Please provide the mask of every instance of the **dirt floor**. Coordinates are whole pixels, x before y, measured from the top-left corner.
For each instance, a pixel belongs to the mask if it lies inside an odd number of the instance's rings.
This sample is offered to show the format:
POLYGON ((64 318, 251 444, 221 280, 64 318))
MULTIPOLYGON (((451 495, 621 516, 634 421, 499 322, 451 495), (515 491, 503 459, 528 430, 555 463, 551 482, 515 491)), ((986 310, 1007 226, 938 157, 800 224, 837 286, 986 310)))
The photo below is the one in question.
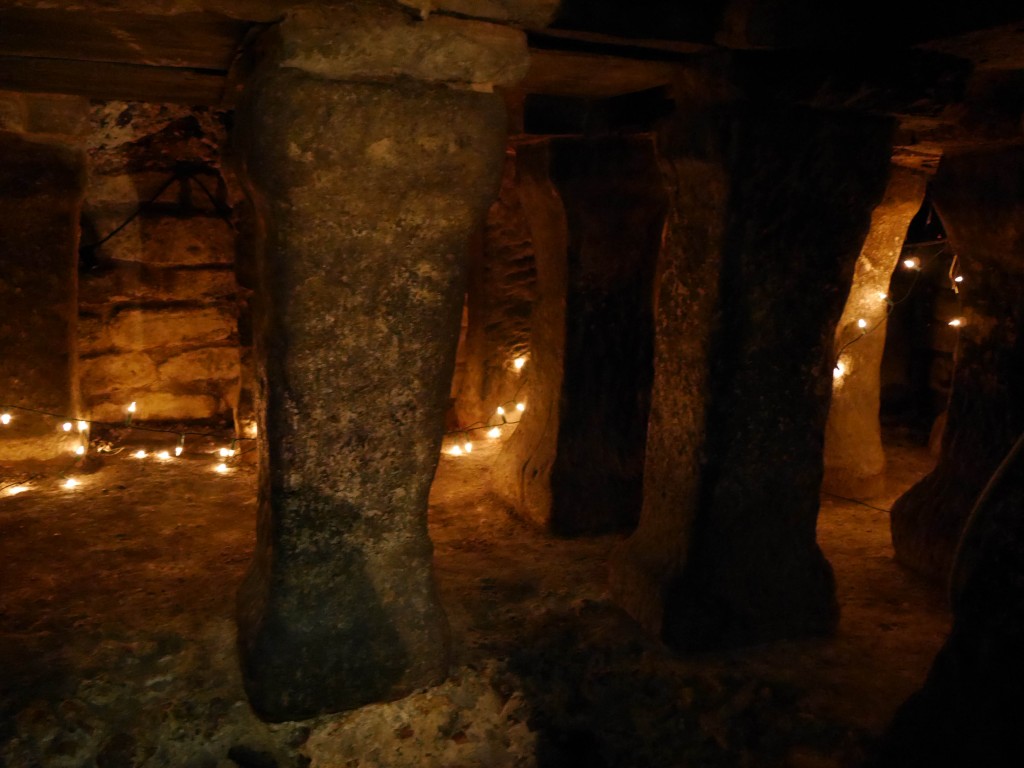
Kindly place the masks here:
MULTIPOLYGON (((860 765, 897 705, 920 684, 949 626, 942 593, 898 569, 892 559, 886 512, 825 496, 818 529, 822 547, 836 570, 843 619, 834 639, 783 643, 745 651, 680 660, 642 633, 609 601, 605 586, 605 562, 615 536, 571 541, 551 538, 512 518, 487 495, 487 453, 443 458, 432 495, 431 524, 439 586, 451 622, 455 657, 450 681, 397 701, 303 723, 268 726, 254 718, 244 699, 234 654, 233 597, 252 549, 255 469, 242 459, 221 475, 212 442, 177 460, 111 456, 70 490, 53 472, 29 482, 23 492, 0 491, 0 766, 56 766, 224 768, 410 766, 789 766, 807 768, 860 765)), ((867 502, 884 509, 929 467, 929 458, 920 448, 894 446, 887 494, 867 502)), ((0 489, 20 477, 0 472, 0 489)))

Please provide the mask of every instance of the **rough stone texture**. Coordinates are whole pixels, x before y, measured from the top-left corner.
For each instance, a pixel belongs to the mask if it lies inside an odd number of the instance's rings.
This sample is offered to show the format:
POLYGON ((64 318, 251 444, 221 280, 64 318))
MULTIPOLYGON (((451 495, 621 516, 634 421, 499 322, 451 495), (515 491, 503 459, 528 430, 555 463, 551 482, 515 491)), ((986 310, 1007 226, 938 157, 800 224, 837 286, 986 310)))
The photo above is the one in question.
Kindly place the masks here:
MULTIPOLYGON (((104 247, 104 256, 119 261, 142 261, 151 266, 187 266, 231 264, 234 260, 234 232, 230 225, 218 217, 194 216, 179 218, 164 215, 159 217, 141 216, 104 247)), ((105 222, 96 222, 100 231, 108 232, 121 222, 110 216, 105 222)))
POLYGON ((92 393, 105 393, 136 388, 147 388, 157 380, 157 368, 150 356, 143 353, 107 354, 101 357, 82 360, 80 364, 80 379, 82 388, 92 393))
POLYGON ((0 131, 15 133, 25 132, 27 128, 27 108, 25 95, 20 93, 5 91, 0 91, 0 131))
POLYGON ((567 321, 557 456, 551 477, 553 500, 551 527, 559 534, 600 533, 634 527, 639 516, 652 369, 653 324, 652 289, 654 267, 661 244, 667 201, 651 137, 559 142, 553 145, 552 176, 565 203, 569 225, 567 321))
POLYGON ((506 155, 505 167, 498 199, 489 210, 480 247, 473 248, 468 277, 464 373, 457 395, 456 408, 461 426, 490 422, 498 405, 506 405, 523 391, 530 364, 531 312, 536 300, 537 278, 534 247, 528 221, 517 187, 516 154, 511 152, 506 155), (528 360, 523 369, 515 369, 513 362, 519 356, 528 360))
POLYGON ((495 493, 512 506, 518 515, 540 527, 550 528, 552 512, 551 474, 556 457, 564 359, 568 232, 563 204, 549 174, 550 148, 547 142, 518 145, 515 149, 515 190, 528 230, 528 235, 535 261, 535 299, 530 316, 529 358, 523 392, 527 408, 493 464, 492 485, 495 493))
MULTIPOLYGON (((973 765, 1011 768, 1020 762, 1024 701, 1019 694, 1024 687, 1024 663, 1019 649, 1024 645, 1024 496, 1024 451, 1007 461, 1002 477, 990 487, 986 500, 977 505, 954 567, 952 596, 954 621, 951 633, 936 658, 923 688, 910 698, 895 717, 884 740, 874 768, 950 768, 973 765)), ((992 165, 983 162, 981 172, 996 170, 992 165)), ((951 221, 967 224, 961 216, 952 216, 951 221)), ((979 190, 971 184, 961 194, 979 190)), ((974 203, 967 203, 973 211, 983 210, 974 203)))
POLYGON ((213 307, 191 309, 127 309, 114 316, 109 323, 108 332, 111 343, 116 349, 140 350, 177 345, 225 341, 234 333, 236 326, 234 318, 228 309, 213 307))
POLYGON ((258 539, 253 563, 239 595, 239 640, 244 681, 254 708, 266 719, 294 719, 396 697, 443 678, 447 665, 446 623, 436 596, 426 524, 427 495, 437 462, 458 336, 467 243, 497 191, 504 151, 504 113, 499 97, 418 85, 340 84, 291 70, 267 71, 254 86, 241 119, 243 148, 267 237, 260 259, 263 307, 256 331, 263 369, 260 402, 261 468, 258 539))
POLYGON ((60 140, 70 143, 89 132, 89 110, 88 101, 80 97, 52 94, 34 93, 30 94, 0 91, 0 130, 32 134, 36 137, 60 140))
POLYGON ((302 8, 289 12, 282 25, 281 66, 299 69, 326 78, 362 81, 392 80, 405 77, 427 82, 444 83, 488 91, 495 85, 514 85, 526 74, 528 59, 524 34, 512 27, 442 16, 433 16, 420 20, 399 9, 358 1, 328 9, 302 8))
POLYGON ((883 489, 885 461, 879 419, 880 395, 880 371, 886 336, 886 319, 890 303, 880 295, 888 295, 891 276, 898 263, 908 226, 920 208, 927 182, 924 176, 894 166, 882 201, 872 214, 871 228, 855 267, 853 282, 835 337, 835 353, 845 372, 834 383, 825 439, 825 470, 823 489, 831 493, 858 498, 877 496, 883 489), (859 319, 868 322, 864 330, 858 326, 859 319))
POLYGON ((645 476, 648 489, 638 531, 615 555, 612 580, 615 596, 632 614, 680 650, 734 646, 833 631, 837 618, 832 572, 815 541, 824 432, 832 379, 832 339, 873 208, 881 198, 888 172, 891 126, 883 120, 844 117, 802 109, 751 105, 690 113, 678 119, 666 142, 667 174, 675 209, 658 272, 655 379, 645 476))
POLYGON ((205 348, 187 352, 171 357, 158 368, 160 376, 167 379, 182 381, 198 375, 204 380, 214 379, 229 380, 237 378, 239 367, 239 351, 237 347, 223 347, 219 348, 205 348))
POLYGON ((729 178, 723 164, 675 152, 663 164, 670 202, 664 243, 656 265, 653 376, 643 480, 643 502, 638 528, 628 540, 615 551, 609 572, 613 595, 650 634, 660 635, 663 627, 665 583, 686 560, 691 534, 700 502, 701 477, 710 385, 707 370, 711 352, 709 331, 716 317, 729 178))
POLYGON ((193 302, 202 303, 217 300, 231 300, 240 290, 231 268, 211 269, 172 269, 152 268, 142 264, 118 264, 116 269, 91 275, 80 282, 79 301, 90 310, 107 305, 137 303, 142 301, 155 302, 193 302))
POLYGON ((121 397, 117 399, 104 401, 94 406, 91 411, 92 418, 98 421, 117 422, 123 421, 126 413, 125 408, 132 401, 136 402, 137 411, 134 418, 138 421, 181 421, 210 419, 224 412, 224 404, 220 397, 163 390, 155 391, 151 388, 120 391, 121 397))
POLYGON ((1021 398, 1024 364, 1024 305, 1019 298, 1024 287, 1024 163, 1024 150, 1019 147, 945 157, 933 184, 933 198, 950 240, 958 255, 965 280, 961 292, 965 325, 961 330, 954 377, 940 457, 933 472, 903 496, 892 509, 892 533, 896 556, 902 564, 935 579, 946 578, 962 526, 979 493, 1018 435, 1024 432, 1024 405, 1021 398))
POLYGON ((94 419, 122 419, 126 403, 139 402, 137 418, 188 420, 237 415, 242 384, 240 322, 244 322, 245 303, 233 271, 236 254, 236 231, 230 214, 239 197, 220 167, 220 148, 225 139, 225 115, 210 110, 111 102, 94 105, 87 139, 91 168, 83 220, 85 245, 99 242, 141 209, 141 214, 100 246, 84 249, 81 260, 79 341, 86 373, 82 380, 83 400, 94 419))
MULTIPOLYGON (((0 301, 3 307, 0 328, 0 405, 15 405, 71 415, 77 407, 74 384, 76 360, 74 340, 76 283, 75 260, 83 185, 83 158, 81 153, 61 146, 35 142, 14 134, 0 132, 0 301)), ((14 411, 11 424, 0 427, 0 459, 51 458, 67 447, 62 435, 56 434, 52 420, 14 411)))

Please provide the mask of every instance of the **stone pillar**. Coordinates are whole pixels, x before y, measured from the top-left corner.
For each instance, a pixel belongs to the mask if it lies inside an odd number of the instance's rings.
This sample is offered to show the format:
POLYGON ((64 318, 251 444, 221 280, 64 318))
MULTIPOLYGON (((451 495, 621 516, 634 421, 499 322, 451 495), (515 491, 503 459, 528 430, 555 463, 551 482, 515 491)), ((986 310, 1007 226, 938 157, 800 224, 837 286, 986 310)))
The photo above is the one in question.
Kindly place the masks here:
POLYGON ((257 549, 239 598, 239 641, 244 682, 255 711, 268 720, 296 719, 396 697, 444 678, 447 664, 446 624, 432 580, 432 549, 426 527, 427 496, 438 458, 462 309, 466 245, 496 193, 505 147, 505 110, 488 85, 521 76, 526 59, 522 33, 495 25, 433 17, 423 22, 374 4, 355 3, 338 9, 294 12, 282 24, 279 50, 253 82, 240 115, 241 148, 265 235, 258 262, 261 297, 255 335, 263 367, 260 398, 261 469, 257 549))
POLYGON ((1024 149, 1018 148, 945 156, 932 186, 933 199, 950 241, 959 257, 964 279, 960 292, 964 325, 961 329, 945 432, 936 468, 895 503, 890 517, 896 558, 905 566, 935 579, 945 579, 964 522, 973 504, 1004 455, 1024 429, 1024 307, 1024 231, 1019 224, 1024 218, 1024 149))
POLYGON ((832 380, 832 341, 857 258, 869 228, 870 212, 881 198, 888 173, 891 127, 887 121, 783 107, 694 107, 678 118, 665 142, 666 183, 672 191, 672 214, 656 278, 655 369, 644 482, 644 505, 638 530, 612 557, 612 590, 620 604, 675 648, 685 651, 726 647, 832 631, 838 618, 831 570, 815 542, 824 434, 832 380))
MULTIPOLYGON (((59 145, 36 142, 13 133, 0 133, 0 306, 0 405, 20 406, 76 416, 75 347, 79 221, 84 185, 84 158, 80 152, 59 145)), ((59 428, 61 421, 11 409, 12 421, 0 429, 0 461, 53 458, 75 446, 59 428)))
POLYGON ((667 198, 651 136, 558 141, 552 145, 552 177, 565 204, 569 230, 565 352, 557 455, 551 477, 552 494, 551 529, 562 535, 594 534, 634 528, 640 512, 653 353, 652 281, 666 216, 667 198))
POLYGON ((890 279, 899 259, 909 224, 920 208, 926 188, 926 177, 894 165, 882 203, 872 213, 870 231, 857 261, 852 286, 835 335, 835 352, 840 358, 842 374, 835 379, 826 431, 824 491, 857 498, 871 497, 883 493, 885 461, 879 419, 880 395, 880 368, 885 345, 890 279), (862 320, 867 324, 863 330, 857 323, 862 320))

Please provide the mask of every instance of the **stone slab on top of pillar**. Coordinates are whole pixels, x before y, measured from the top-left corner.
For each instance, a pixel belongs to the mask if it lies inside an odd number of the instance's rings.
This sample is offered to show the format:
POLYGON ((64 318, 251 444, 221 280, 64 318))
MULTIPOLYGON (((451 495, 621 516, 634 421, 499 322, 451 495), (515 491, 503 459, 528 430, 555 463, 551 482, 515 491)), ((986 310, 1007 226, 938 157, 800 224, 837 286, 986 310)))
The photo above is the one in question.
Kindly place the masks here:
MULTIPOLYGON (((257 251, 259 290, 255 335, 260 361, 259 410, 261 443, 258 534, 254 561, 239 594, 239 644, 244 682, 255 711, 268 720, 298 719, 398 697, 441 680, 448 670, 447 624, 436 593, 426 521, 428 493, 438 459, 459 330, 468 242, 496 194, 505 150, 505 115, 501 99, 476 83, 434 81, 424 82, 369 67, 351 80, 335 79, 321 66, 312 74, 297 67, 287 50, 300 50, 305 27, 292 18, 283 25, 285 60, 271 58, 253 79, 240 110, 238 140, 262 235, 257 251)), ((406 24, 383 13, 375 22, 406 24)), ((324 41, 324 27, 316 28, 313 41, 324 41)), ((351 29, 334 27, 343 40, 351 29)))

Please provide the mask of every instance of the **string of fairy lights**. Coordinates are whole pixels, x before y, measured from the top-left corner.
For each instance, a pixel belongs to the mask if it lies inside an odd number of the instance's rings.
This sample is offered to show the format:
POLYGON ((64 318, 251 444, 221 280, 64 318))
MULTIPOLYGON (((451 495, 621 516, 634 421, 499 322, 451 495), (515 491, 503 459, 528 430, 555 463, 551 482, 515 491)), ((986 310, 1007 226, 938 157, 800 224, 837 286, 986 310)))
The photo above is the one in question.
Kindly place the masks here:
MULTIPOLYGON (((842 344, 835 353, 833 371, 834 386, 840 385, 851 370, 850 360, 843 355, 849 348, 869 335, 885 324, 895 308, 909 299, 913 292, 923 267, 922 260, 914 255, 902 260, 901 267, 913 273, 913 280, 904 295, 896 301, 886 293, 878 292, 878 300, 886 303, 886 311, 880 320, 871 326, 866 318, 860 318, 855 322, 861 333, 842 344)), ((948 274, 951 290, 960 298, 960 290, 964 282, 964 276, 960 273, 958 256, 953 254, 948 274)), ((966 324, 966 319, 959 313, 947 321, 947 325, 956 330, 962 329, 966 324)), ((943 247, 930 258, 938 258, 948 247, 948 241, 940 240, 923 245, 940 245, 943 247)))
MULTIPOLYGON (((166 462, 183 456, 187 435, 217 440, 222 439, 217 433, 170 429, 134 423, 138 402, 133 401, 125 407, 124 423, 99 421, 13 404, 0 404, 0 428, 9 426, 14 419, 13 411, 56 419, 64 433, 78 432, 79 438, 72 450, 74 457, 71 464, 59 473, 65 488, 73 491, 81 482, 67 473, 73 466, 84 460, 89 453, 91 428, 121 429, 126 428, 136 431, 178 435, 178 441, 173 450, 163 449, 152 451, 140 448, 128 454, 136 460, 153 459, 166 462)), ((180 166, 175 169, 147 200, 142 201, 128 217, 106 235, 80 248, 80 260, 95 266, 97 250, 121 232, 148 207, 154 204, 174 182, 194 181, 203 191, 221 217, 230 224, 230 210, 214 196, 198 176, 200 169, 190 166, 180 166)), ((525 384, 523 380, 512 399, 497 406, 494 417, 487 422, 478 422, 461 429, 445 432, 444 438, 456 437, 445 452, 456 457, 471 453, 473 448, 471 434, 486 429, 486 437, 494 440, 515 429, 520 421, 508 418, 514 414, 521 416, 527 405, 519 396, 525 384)), ((215 452, 221 460, 212 469, 224 475, 230 471, 228 461, 253 449, 239 452, 238 443, 257 439, 253 437, 231 436, 229 446, 221 446, 215 452)), ((45 475, 36 473, 23 480, 0 484, 0 494, 14 495, 29 490, 27 482, 38 480, 45 475)), ((527 364, 527 356, 518 356, 511 360, 511 367, 518 374, 527 364)), ((122 449, 98 452, 119 453, 122 449)))
MULTIPOLYGON (((124 430, 175 435, 178 439, 173 449, 148 450, 140 447, 127 455, 136 460, 154 459, 163 463, 183 457, 188 436, 215 440, 230 440, 229 444, 216 448, 214 454, 221 460, 211 468, 221 475, 231 471, 229 461, 255 449, 239 450, 239 443, 254 441, 256 437, 233 435, 229 438, 214 432, 173 429, 134 422, 138 407, 136 400, 125 406, 125 416, 122 422, 101 421, 70 416, 46 410, 11 404, 0 404, 0 429, 10 426, 15 420, 14 414, 19 412, 53 419, 58 422, 58 433, 78 435, 71 450, 73 457, 71 463, 57 473, 65 489, 74 490, 80 486, 80 480, 68 473, 88 456, 92 442, 90 438, 94 426, 110 430, 124 430)), ((498 440, 514 431, 526 409, 526 402, 519 397, 525 384, 524 378, 512 399, 498 405, 493 416, 486 422, 477 422, 466 427, 445 432, 444 438, 454 438, 444 452, 455 457, 472 453, 473 447, 472 435, 483 430, 488 440, 498 440)), ((16 481, 0 484, 0 495, 17 495, 30 489, 30 484, 45 477, 45 473, 35 473, 16 481)), ((513 359, 511 366, 517 373, 523 370, 527 362, 525 355, 513 359)), ((113 450, 93 449, 98 453, 113 454, 121 452, 124 448, 113 450)), ((108 446, 105 441, 95 441, 108 446)))
MULTIPOLYGON (((14 413, 19 412, 54 419, 59 423, 58 432, 79 437, 71 450, 74 457, 71 463, 57 474, 62 481, 62 486, 70 491, 80 486, 80 481, 68 472, 87 457, 94 441, 90 439, 94 426, 110 430, 124 430, 175 435, 178 439, 173 450, 165 449, 150 451, 140 448, 130 453, 129 457, 140 460, 149 458, 161 461, 169 461, 183 456, 186 448, 186 440, 188 436, 229 441, 228 445, 219 446, 213 454, 221 459, 211 469, 220 474, 227 474, 231 468, 227 461, 248 452, 239 450, 239 444, 257 438, 233 435, 229 439, 218 433, 165 428, 153 425, 139 424, 134 421, 137 410, 137 401, 132 401, 125 408, 125 419, 121 422, 102 421, 76 417, 21 405, 7 404, 0 405, 0 428, 10 426, 15 420, 14 413)), ((44 477, 44 473, 35 473, 22 480, 0 485, 0 492, 14 495, 29 490, 28 484, 44 477)), ((111 450, 109 442, 96 440, 98 447, 93 450, 97 453, 116 454, 125 449, 111 450)))
MULTIPOLYGON (((519 397, 526 383, 524 378, 512 398, 497 406, 493 415, 486 421, 478 421, 464 428, 446 432, 445 437, 456 437, 444 452, 452 456, 464 456, 472 453, 474 445, 471 437, 474 433, 483 431, 489 440, 498 440, 514 431, 519 423, 526 408, 526 402, 519 397), (516 420, 510 420, 514 416, 516 420)), ((523 370, 527 362, 525 355, 512 359, 512 367, 517 373, 523 370)))

